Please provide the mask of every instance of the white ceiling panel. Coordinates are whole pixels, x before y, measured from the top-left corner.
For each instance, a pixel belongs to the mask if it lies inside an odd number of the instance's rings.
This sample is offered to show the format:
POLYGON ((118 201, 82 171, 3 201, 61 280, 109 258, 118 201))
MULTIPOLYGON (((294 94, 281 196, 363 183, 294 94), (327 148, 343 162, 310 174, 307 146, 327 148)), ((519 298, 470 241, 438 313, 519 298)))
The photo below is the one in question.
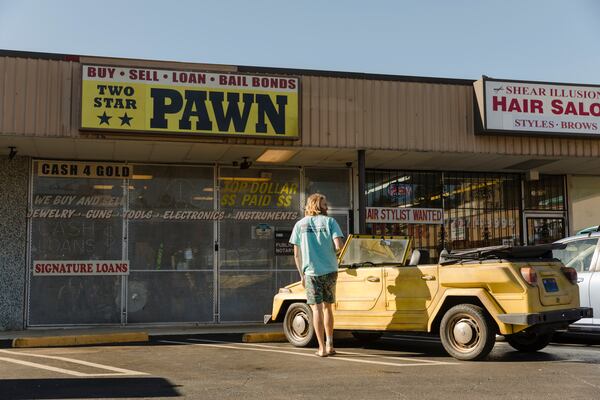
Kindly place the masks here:
POLYGON ((149 161, 154 162, 184 162, 191 149, 192 145, 191 143, 179 143, 159 142, 155 142, 153 145, 151 154, 150 155, 149 161))
POLYGON ((75 141, 75 149, 77 158, 85 160, 114 160, 114 154, 115 144, 113 141, 99 140, 91 140, 83 140, 75 141))
POLYGON ((115 142, 115 148, 114 152, 116 160, 130 161, 137 162, 144 162, 149 161, 153 148, 153 143, 144 141, 125 141, 119 140, 115 142))
POLYGON ((199 144, 197 143, 192 145, 192 147, 189 152, 185 161, 187 162, 202 163, 213 163, 217 161, 222 158, 225 153, 231 146, 227 145, 211 143, 203 143, 199 144))

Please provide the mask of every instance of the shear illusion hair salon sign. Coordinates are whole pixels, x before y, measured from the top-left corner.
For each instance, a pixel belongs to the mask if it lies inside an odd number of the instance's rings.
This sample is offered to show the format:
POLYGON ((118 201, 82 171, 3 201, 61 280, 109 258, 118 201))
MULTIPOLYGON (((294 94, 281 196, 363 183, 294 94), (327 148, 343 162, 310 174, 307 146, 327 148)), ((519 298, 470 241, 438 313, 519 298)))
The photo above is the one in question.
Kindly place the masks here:
POLYGON ((154 133, 185 135, 226 135, 297 139, 299 135, 299 82, 298 78, 224 73, 180 71, 84 65, 82 71, 82 104, 81 129, 125 131, 146 131, 154 133))
POLYGON ((484 78, 474 83, 475 91, 483 125, 483 132, 512 134, 516 133, 543 134, 549 134, 557 136, 593 136, 600 135, 600 86, 589 86, 533 82, 511 81, 484 78))

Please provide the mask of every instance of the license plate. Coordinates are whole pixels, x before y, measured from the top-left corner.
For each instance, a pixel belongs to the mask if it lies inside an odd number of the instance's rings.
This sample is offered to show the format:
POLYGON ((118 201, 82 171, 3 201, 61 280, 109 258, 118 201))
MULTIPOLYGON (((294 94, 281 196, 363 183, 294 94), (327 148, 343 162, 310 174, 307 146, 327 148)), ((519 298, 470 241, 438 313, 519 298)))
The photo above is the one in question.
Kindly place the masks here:
POLYGON ((544 287, 547 293, 548 292, 555 292, 559 291, 559 289, 556 280, 553 278, 544 278, 543 281, 544 287))

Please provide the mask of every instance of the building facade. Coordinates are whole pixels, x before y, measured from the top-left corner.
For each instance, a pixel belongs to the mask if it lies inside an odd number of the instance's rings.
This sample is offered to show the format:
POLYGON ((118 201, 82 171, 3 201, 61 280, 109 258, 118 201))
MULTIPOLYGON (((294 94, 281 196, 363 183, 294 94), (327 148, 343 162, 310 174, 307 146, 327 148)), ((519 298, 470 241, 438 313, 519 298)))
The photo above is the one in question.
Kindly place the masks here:
MULTIPOLYGON (((2 185, 0 243, 0 330, 61 326, 245 323, 262 321, 278 288, 299 279, 287 240, 294 223, 302 216, 305 196, 317 192, 326 194, 331 205, 330 213, 347 233, 410 235, 433 263, 441 250, 493 245, 535 244, 553 241, 598 222, 600 188, 600 141, 590 129, 575 124, 570 131, 544 132, 494 126, 493 113, 512 106, 509 99, 489 103, 497 107, 486 114, 479 81, 103 58, 0 51, 0 181, 2 185)), ((594 87, 585 87, 589 118, 594 122, 594 87)), ((533 100, 537 94, 517 93, 533 100)), ((554 97, 568 98, 564 91, 554 97)))

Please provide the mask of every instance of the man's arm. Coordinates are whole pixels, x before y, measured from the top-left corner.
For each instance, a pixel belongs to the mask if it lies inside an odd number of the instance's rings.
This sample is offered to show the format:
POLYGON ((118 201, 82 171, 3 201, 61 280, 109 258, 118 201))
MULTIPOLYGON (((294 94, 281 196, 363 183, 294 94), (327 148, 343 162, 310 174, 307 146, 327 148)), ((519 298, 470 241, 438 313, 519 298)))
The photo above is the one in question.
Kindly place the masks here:
POLYGON ((338 253, 342 250, 344 243, 343 237, 335 237, 334 239, 334 243, 336 251, 336 253, 338 253))
POLYGON ((302 264, 301 251, 299 246, 298 245, 294 245, 294 260, 299 273, 301 277, 301 281, 303 288, 305 284, 305 278, 302 269, 302 264))

